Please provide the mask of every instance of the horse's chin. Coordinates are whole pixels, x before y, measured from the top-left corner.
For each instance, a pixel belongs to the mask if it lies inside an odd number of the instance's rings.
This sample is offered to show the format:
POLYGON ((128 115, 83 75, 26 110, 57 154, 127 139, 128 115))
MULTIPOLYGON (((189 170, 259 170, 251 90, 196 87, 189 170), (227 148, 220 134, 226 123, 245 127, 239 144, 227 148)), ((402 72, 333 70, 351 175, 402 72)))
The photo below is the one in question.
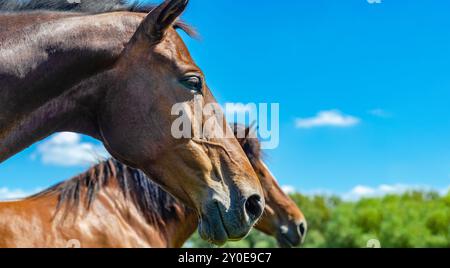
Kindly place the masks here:
MULTIPOLYGON (((292 239, 287 236, 283 234, 278 234, 276 237, 277 242, 279 247, 282 248, 292 248, 296 247, 300 245, 300 241, 292 241, 292 239)), ((296 238, 295 240, 297 240, 296 238)))
POLYGON ((219 212, 212 215, 211 214, 206 217, 201 217, 198 230, 199 230, 200 237, 204 240, 214 244, 218 246, 222 246, 229 240, 229 236, 221 216, 216 214, 221 213, 219 212))
POLYGON ((203 207, 203 212, 199 213, 200 217, 198 230, 201 237, 204 240, 219 246, 223 245, 229 241, 237 241, 241 240, 247 236, 253 226, 249 223, 241 221, 239 213, 227 213, 225 207, 218 201, 214 201, 203 207))

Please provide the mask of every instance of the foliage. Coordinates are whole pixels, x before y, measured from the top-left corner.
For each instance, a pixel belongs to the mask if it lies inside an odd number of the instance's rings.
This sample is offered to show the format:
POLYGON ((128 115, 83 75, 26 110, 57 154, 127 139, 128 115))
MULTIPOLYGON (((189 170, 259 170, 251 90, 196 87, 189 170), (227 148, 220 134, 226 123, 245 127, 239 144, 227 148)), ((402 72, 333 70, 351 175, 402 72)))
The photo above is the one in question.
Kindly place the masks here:
MULTIPOLYGON (((309 230, 304 247, 311 248, 351 248, 366 247, 368 240, 375 239, 380 241, 382 247, 389 248, 410 248, 441 247, 450 248, 450 193, 442 197, 432 192, 419 192, 415 191, 399 195, 390 195, 382 197, 362 199, 356 202, 346 202, 337 197, 317 196, 310 197, 299 194, 292 195, 292 199, 297 203, 307 217, 309 230)), ((267 248, 276 247, 277 244, 275 240, 254 230, 244 241, 229 243, 224 247, 253 248, 267 248)), ((187 245, 191 247, 212 247, 202 240, 195 234, 187 245)))

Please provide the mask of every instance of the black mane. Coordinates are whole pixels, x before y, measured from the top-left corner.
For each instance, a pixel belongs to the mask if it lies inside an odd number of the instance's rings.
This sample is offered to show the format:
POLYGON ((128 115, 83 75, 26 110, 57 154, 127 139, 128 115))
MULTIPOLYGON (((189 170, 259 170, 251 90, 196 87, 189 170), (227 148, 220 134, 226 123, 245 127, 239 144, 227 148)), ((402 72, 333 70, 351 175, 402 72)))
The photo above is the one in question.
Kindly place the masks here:
POLYGON ((95 200, 98 193, 104 188, 114 181, 118 184, 121 191, 125 198, 131 200, 146 219, 151 223, 158 224, 177 217, 176 208, 177 205, 187 209, 173 197, 163 190, 140 171, 129 167, 114 159, 110 159, 95 166, 83 173, 69 180, 56 185, 48 189, 29 198, 30 199, 51 195, 58 194, 58 203, 57 210, 64 208, 67 215, 81 205, 85 205, 89 209, 95 200))
MULTIPOLYGON (((120 11, 138 12, 143 13, 148 13, 158 6, 154 4, 143 3, 138 0, 132 0, 128 1, 124 0, 0 0, 0 13, 5 12, 15 12, 38 11, 54 11, 67 12, 94 13, 92 14, 120 11)), ((181 20, 177 20, 173 26, 176 29, 180 29, 193 38, 199 37, 197 31, 189 25, 181 20)))
POLYGON ((5 11, 21 11, 44 10, 63 11, 96 13, 116 11, 124 11, 147 12, 151 11, 156 6, 149 4, 143 4, 138 1, 129 2, 124 0, 0 0, 0 10, 5 11))

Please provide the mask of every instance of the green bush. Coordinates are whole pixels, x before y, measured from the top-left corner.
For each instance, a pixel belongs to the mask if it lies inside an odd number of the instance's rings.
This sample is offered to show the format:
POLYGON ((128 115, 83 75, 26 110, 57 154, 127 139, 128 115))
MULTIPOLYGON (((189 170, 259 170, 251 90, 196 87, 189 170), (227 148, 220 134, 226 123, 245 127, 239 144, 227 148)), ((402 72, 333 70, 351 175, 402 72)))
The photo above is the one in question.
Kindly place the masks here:
MULTIPOLYGON (((390 248, 404 248, 443 247, 450 248, 450 193, 442 197, 434 192, 421 192, 416 191, 398 195, 389 195, 384 197, 364 199, 354 202, 345 202, 337 197, 317 196, 310 197, 295 193, 292 198, 302 210, 308 221, 308 233, 304 247, 309 248, 355 248, 366 247, 369 240, 376 239, 380 241, 381 247, 390 248)), ((226 247, 252 248, 271 248, 277 245, 275 240, 254 230, 244 241, 226 244, 226 247)), ((187 245, 193 247, 210 247, 210 245, 202 240, 195 234, 187 245)))

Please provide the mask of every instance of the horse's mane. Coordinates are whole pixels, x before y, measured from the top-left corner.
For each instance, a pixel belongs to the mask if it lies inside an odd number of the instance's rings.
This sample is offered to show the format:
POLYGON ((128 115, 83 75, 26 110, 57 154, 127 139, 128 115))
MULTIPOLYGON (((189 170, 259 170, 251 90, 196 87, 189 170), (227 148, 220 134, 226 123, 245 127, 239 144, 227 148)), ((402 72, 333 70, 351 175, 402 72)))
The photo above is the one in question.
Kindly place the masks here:
POLYGON ((125 198, 132 201, 140 213, 151 223, 158 224, 177 217, 176 208, 177 204, 180 208, 188 209, 169 194, 163 190, 149 179, 143 172, 129 167, 114 159, 110 159, 91 168, 87 171, 69 180, 56 185, 27 199, 32 199, 50 195, 58 195, 58 200, 57 211, 64 208, 67 215, 83 204, 89 209, 95 201, 97 194, 115 180, 125 198))
POLYGON ((150 12, 155 6, 151 4, 144 4, 137 1, 115 0, 39 0, 0 0, 0 10, 7 11, 20 11, 43 10, 65 11, 78 12, 100 13, 104 12, 121 11, 150 12))
MULTIPOLYGON (((148 13, 157 7, 155 4, 143 3, 137 0, 130 1, 124 0, 45 0, 0 0, 0 12, 42 11, 78 12, 83 13, 101 13, 121 11, 148 13)), ((187 33, 190 37, 197 37, 198 34, 194 28, 181 20, 177 20, 173 26, 176 29, 180 29, 187 33)))

